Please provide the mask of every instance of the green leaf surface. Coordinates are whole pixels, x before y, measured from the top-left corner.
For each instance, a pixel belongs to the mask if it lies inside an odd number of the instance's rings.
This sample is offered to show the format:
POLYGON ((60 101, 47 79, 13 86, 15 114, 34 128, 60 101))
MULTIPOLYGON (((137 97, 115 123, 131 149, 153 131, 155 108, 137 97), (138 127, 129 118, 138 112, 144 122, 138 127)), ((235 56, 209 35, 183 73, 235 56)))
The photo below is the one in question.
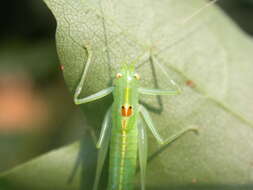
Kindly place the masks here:
MULTIPOLYGON (((183 93, 176 97, 156 97, 142 96, 141 101, 149 110, 156 126, 164 138, 187 126, 191 125, 200 127, 199 135, 190 132, 166 147, 159 147, 154 138, 149 133, 149 152, 150 158, 147 171, 147 189, 224 189, 252 189, 253 173, 253 112, 253 75, 253 46, 252 41, 230 21, 222 11, 215 7, 210 7, 183 25, 182 21, 205 4, 203 0, 136 0, 107 1, 87 0, 44 0, 55 16, 57 21, 57 47, 59 56, 64 69, 63 73, 67 84, 72 94, 75 89, 80 78, 87 56, 87 52, 84 47, 90 46, 93 51, 92 64, 88 74, 82 96, 91 94, 111 85, 111 80, 122 63, 130 62, 150 48, 164 67, 164 71, 182 87, 183 93)), ((74 159, 79 149, 86 149, 72 145, 50 153, 3 174, 0 178, 5 184, 18 184, 19 188, 32 189, 90 189, 89 185, 83 186, 85 182, 92 185, 91 175, 75 179, 71 187, 66 184, 67 178, 75 164, 74 159)), ((168 86, 169 81, 158 67, 148 61, 138 68, 143 86, 163 88, 168 86)), ((94 130, 100 127, 105 111, 112 102, 112 96, 81 106, 90 125, 94 130)), ((83 161, 83 173, 87 167, 96 164, 96 157, 91 155, 87 158, 92 158, 91 164, 83 161)), ((135 184, 139 185, 139 176, 137 175, 135 184)))

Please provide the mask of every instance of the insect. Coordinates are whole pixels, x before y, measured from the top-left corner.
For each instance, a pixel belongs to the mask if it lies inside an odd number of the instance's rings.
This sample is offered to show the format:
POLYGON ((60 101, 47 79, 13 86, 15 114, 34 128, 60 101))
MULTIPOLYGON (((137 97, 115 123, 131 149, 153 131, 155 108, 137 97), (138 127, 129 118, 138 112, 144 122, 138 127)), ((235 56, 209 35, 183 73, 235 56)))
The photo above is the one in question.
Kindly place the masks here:
MULTIPOLYGON (((74 98, 75 104, 81 104, 94 101, 112 93, 113 93, 114 100, 112 106, 107 111, 103 122, 100 136, 97 145, 99 152, 96 178, 95 181, 94 189, 97 189, 99 178, 101 174, 103 165, 108 149, 110 142, 110 156, 109 175, 108 190, 127 190, 133 189, 133 182, 136 170, 137 154, 139 155, 139 161, 141 176, 141 180, 142 190, 145 190, 145 179, 147 156, 147 137, 145 128, 141 122, 141 116, 149 129, 160 144, 168 144, 189 130, 196 130, 196 128, 188 127, 180 131, 164 141, 155 127, 148 112, 145 107, 139 104, 139 94, 156 95, 176 95, 180 93, 180 89, 174 90, 165 90, 141 88, 139 85, 140 76, 135 71, 135 63, 124 64, 119 73, 116 74, 112 87, 107 88, 87 97, 79 99, 80 92, 81 92, 86 74, 91 61, 92 52, 90 50, 85 68, 80 82, 78 85, 74 98)), ((156 62, 156 58, 152 56, 149 58, 156 62)))
MULTIPOLYGON (((196 131, 197 128, 189 126, 179 131, 167 139, 163 139, 158 132, 146 108, 139 103, 139 96, 143 94, 148 95, 162 96, 165 95, 175 95, 180 94, 181 90, 172 80, 172 83, 177 89, 152 89, 142 88, 140 85, 141 76, 135 71, 137 61, 123 64, 120 70, 116 75, 113 81, 113 86, 102 90, 85 98, 79 98, 81 92, 84 85, 85 79, 89 69, 93 55, 92 48, 87 47, 88 56, 81 78, 74 95, 74 100, 75 104, 82 104, 94 101, 113 93, 113 102, 110 108, 108 108, 103 121, 100 135, 96 147, 99 149, 95 181, 93 190, 97 190, 101 174, 106 156, 109 149, 109 177, 107 189, 110 190, 132 190, 134 185, 134 181, 136 170, 137 160, 139 160, 141 183, 141 189, 145 190, 145 177, 147 161, 147 140, 146 127, 149 129, 160 145, 161 144, 168 144, 184 134, 188 131, 196 131)), ((155 56, 150 51, 144 55, 148 55, 148 59, 152 60, 157 66, 161 66, 155 56)), ((214 3, 215 1, 210 2, 214 3)))

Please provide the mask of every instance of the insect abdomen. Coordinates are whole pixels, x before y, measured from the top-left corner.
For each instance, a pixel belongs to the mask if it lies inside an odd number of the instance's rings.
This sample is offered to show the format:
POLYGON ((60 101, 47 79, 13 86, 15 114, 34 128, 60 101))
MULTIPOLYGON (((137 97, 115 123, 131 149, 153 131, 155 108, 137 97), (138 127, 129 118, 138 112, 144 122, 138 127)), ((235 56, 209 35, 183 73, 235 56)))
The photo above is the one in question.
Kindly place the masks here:
POLYGON ((124 130, 118 131, 120 130, 116 130, 112 131, 111 144, 110 148, 110 152, 109 177, 108 186, 107 190, 133 190, 136 169, 137 155, 137 130, 135 126, 133 129, 129 131, 124 130))

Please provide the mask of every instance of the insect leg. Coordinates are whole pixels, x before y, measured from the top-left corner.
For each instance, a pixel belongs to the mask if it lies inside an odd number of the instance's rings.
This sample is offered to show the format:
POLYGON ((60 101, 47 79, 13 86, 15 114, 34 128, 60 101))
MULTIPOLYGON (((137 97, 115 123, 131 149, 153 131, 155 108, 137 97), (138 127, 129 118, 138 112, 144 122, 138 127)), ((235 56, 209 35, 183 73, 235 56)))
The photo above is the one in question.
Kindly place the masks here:
POLYGON ((98 189, 99 181, 102 171, 104 163, 108 150, 109 145, 111 128, 110 125, 111 112, 111 108, 109 108, 108 111, 107 111, 103 121, 102 128, 99 139, 97 145, 98 150, 99 148, 98 155, 97 166, 96 170, 96 174, 94 183, 93 190, 97 190, 98 189))
POLYGON ((88 46, 84 48, 87 52, 88 56, 81 78, 80 82, 79 82, 75 91, 74 98, 75 105, 76 104, 81 104, 93 101, 101 98, 109 94, 113 91, 113 87, 107 88, 100 91, 87 97, 83 98, 80 99, 79 96, 82 90, 84 83, 88 70, 89 67, 91 62, 92 56, 92 51, 89 46, 88 46))
POLYGON ((145 190, 145 180, 146 174, 147 156, 147 136, 145 127, 141 124, 143 123, 139 123, 138 126, 138 143, 139 161, 140 168, 141 186, 141 190, 145 190))
POLYGON ((96 145, 97 149, 100 149, 102 144, 103 144, 107 132, 110 127, 111 113, 111 106, 107 111, 103 121, 101 130, 100 135, 98 141, 96 145))
POLYGON ((154 125, 150 116, 148 112, 144 106, 140 105, 140 112, 144 119, 144 120, 154 136, 157 140, 159 144, 168 144, 175 140, 179 137, 186 133, 186 132, 191 131, 198 131, 198 128, 196 127, 190 126, 181 130, 177 133, 168 138, 169 139, 164 140, 160 135, 154 125))
MULTIPOLYGON (((170 89, 171 90, 161 89, 153 89, 139 88, 139 93, 150 95, 177 95, 181 93, 182 91, 182 89, 172 80, 170 80, 171 84, 176 88, 172 90, 170 89)), ((154 63, 158 66, 168 79, 169 79, 169 77, 167 73, 166 74, 166 69, 161 65, 154 55, 151 54, 151 58, 154 63)))
POLYGON ((174 141, 178 138, 185 134, 186 132, 191 131, 198 132, 198 128, 193 126, 188 126, 190 127, 187 127, 179 131, 168 138, 164 140, 161 141, 163 142, 159 143, 163 145, 169 144, 174 141))
POLYGON ((179 90, 165 90, 155 89, 151 89, 141 88, 141 87, 137 90, 139 90, 139 93, 149 95, 177 95, 181 93, 181 91, 179 90))
MULTIPOLYGON (((113 87, 109 87, 109 88, 104 89, 96 93, 84 98, 80 99, 77 98, 78 95, 75 94, 76 97, 74 99, 75 104, 81 104, 93 101, 101 98, 109 94, 113 91, 113 87)), ((80 95, 81 90, 80 88, 80 92, 78 92, 80 95)))

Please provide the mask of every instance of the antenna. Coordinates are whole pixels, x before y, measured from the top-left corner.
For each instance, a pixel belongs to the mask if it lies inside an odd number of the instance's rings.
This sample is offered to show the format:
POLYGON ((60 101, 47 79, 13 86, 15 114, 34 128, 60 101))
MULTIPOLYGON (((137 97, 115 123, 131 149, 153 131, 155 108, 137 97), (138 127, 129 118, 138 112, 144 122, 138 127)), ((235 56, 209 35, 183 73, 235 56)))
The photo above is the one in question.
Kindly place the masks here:
POLYGON ((213 0, 211 1, 203 6, 203 7, 200 8, 192 14, 188 16, 188 17, 183 20, 181 24, 183 25, 190 21, 191 20, 196 16, 206 9, 207 8, 216 3, 218 0, 213 0))
MULTIPOLYGON (((185 25, 186 24, 206 9, 212 5, 219 1, 220 0, 213 0, 207 3, 196 11, 190 15, 186 18, 182 20, 178 28, 176 29, 180 29, 184 27, 185 25)), ((194 27, 194 29, 189 32, 188 32, 184 35, 178 39, 177 39, 173 41, 163 48, 159 50, 160 51, 155 54, 156 55, 158 55, 165 50, 174 47, 174 45, 179 43, 183 41, 187 36, 191 34, 198 29, 200 25, 196 26, 198 27, 194 27)), ((159 44, 159 41, 158 42, 159 44)))

